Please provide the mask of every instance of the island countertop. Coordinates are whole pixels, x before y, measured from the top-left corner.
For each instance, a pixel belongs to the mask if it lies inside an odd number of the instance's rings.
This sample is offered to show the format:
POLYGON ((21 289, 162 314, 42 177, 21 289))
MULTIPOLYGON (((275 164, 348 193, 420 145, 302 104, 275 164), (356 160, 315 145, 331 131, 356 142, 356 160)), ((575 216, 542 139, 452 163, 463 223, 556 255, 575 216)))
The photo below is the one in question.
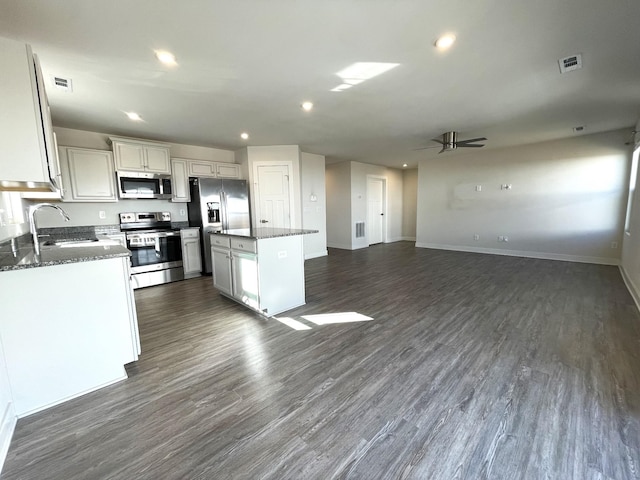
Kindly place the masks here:
POLYGON ((59 246, 42 246, 39 257, 36 256, 32 244, 28 247, 23 246, 15 254, 3 252, 0 256, 0 272, 65 264, 92 261, 120 257, 125 257, 130 256, 129 250, 119 244, 118 242, 110 240, 99 240, 101 241, 84 244, 74 244, 59 246))
POLYGON ((257 228, 233 229, 223 230, 212 234, 217 235, 222 235, 242 237, 251 238, 260 240, 261 239, 281 237, 301 235, 318 233, 318 230, 306 229, 277 228, 269 227, 259 227, 257 228))

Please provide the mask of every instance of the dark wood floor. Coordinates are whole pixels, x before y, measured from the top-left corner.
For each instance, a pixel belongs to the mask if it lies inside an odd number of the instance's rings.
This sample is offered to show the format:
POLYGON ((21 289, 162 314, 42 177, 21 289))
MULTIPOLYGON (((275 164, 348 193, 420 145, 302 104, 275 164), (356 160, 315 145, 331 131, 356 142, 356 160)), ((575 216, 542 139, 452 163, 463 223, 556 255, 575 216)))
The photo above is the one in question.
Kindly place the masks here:
POLYGON ((417 249, 408 243, 395 243, 352 252, 331 249, 329 257, 307 261, 307 305, 287 313, 296 320, 303 314, 355 311, 375 318, 370 322, 318 326, 298 332, 274 320, 266 321, 218 295, 207 277, 136 291, 143 351, 141 359, 131 366, 128 380, 19 421, 1 479, 433 479, 640 479, 640 318, 616 267, 417 249))

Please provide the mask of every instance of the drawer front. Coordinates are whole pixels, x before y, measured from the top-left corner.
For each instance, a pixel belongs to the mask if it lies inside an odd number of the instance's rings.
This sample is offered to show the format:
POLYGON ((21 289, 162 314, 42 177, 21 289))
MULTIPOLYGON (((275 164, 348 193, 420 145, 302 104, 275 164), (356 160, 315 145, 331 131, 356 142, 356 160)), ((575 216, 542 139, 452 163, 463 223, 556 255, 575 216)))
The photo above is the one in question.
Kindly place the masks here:
POLYGON ((257 253, 256 243, 255 239, 244 238, 232 237, 231 240, 231 248, 237 250, 253 253, 257 253))
POLYGON ((213 246, 217 246, 227 248, 231 247, 230 246, 230 237, 226 236, 219 235, 213 234, 214 235, 210 235, 211 239, 211 245, 213 246))
POLYGON ((182 239, 183 238, 197 238, 199 235, 199 230, 197 229, 183 229, 180 231, 182 239))

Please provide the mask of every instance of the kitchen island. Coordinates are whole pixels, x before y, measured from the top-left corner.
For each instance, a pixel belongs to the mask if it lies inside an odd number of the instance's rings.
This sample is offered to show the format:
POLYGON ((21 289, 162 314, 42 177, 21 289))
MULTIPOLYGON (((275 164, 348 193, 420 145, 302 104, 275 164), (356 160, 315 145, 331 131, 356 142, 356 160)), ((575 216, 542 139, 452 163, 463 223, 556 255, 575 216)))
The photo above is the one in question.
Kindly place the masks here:
POLYGON ((317 230, 295 229, 261 227, 263 228, 225 230, 211 235, 212 266, 214 287, 223 295, 240 303, 265 316, 272 316, 305 304, 304 256, 303 245, 303 235, 317 233, 317 230))
POLYGON ((136 310, 129 278, 129 250, 114 241, 101 241, 42 246, 40 255, 36 255, 30 242, 17 242, 9 248, 0 249, 0 291, 2 295, 2 318, 0 322, 0 333, 12 396, 14 411, 19 418, 126 378, 125 364, 137 360, 140 351, 136 310))

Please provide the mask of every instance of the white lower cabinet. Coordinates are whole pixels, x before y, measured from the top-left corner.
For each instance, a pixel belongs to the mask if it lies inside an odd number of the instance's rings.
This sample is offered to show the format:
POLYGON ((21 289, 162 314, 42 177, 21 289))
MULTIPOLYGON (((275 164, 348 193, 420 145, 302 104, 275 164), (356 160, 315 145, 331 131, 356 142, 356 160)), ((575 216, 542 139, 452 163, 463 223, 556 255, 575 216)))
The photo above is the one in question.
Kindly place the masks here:
POLYGON ((185 228, 180 231, 181 235, 181 240, 184 274, 185 278, 193 278, 201 275, 202 265, 200 243, 199 232, 199 228, 185 228))
POLYGON ((258 264, 257 255, 238 251, 233 251, 232 255, 233 289, 233 295, 235 299, 254 309, 259 309, 258 282, 258 264))
POLYGON ((212 247, 212 259, 213 281, 214 287, 223 293, 229 296, 233 296, 232 277, 232 261, 231 250, 217 247, 212 247))
POLYGON ((223 294, 267 316, 271 316, 305 304, 303 243, 301 235, 265 238, 253 238, 213 234, 212 239, 213 286, 223 294))
POLYGON ((135 306, 129 278, 129 257, 119 257, 106 259, 0 272, 0 291, 12 293, 3 297, 0 331, 9 382, 11 387, 15 414, 22 417, 126 378, 125 364, 137 360, 139 353, 139 339, 135 306))

